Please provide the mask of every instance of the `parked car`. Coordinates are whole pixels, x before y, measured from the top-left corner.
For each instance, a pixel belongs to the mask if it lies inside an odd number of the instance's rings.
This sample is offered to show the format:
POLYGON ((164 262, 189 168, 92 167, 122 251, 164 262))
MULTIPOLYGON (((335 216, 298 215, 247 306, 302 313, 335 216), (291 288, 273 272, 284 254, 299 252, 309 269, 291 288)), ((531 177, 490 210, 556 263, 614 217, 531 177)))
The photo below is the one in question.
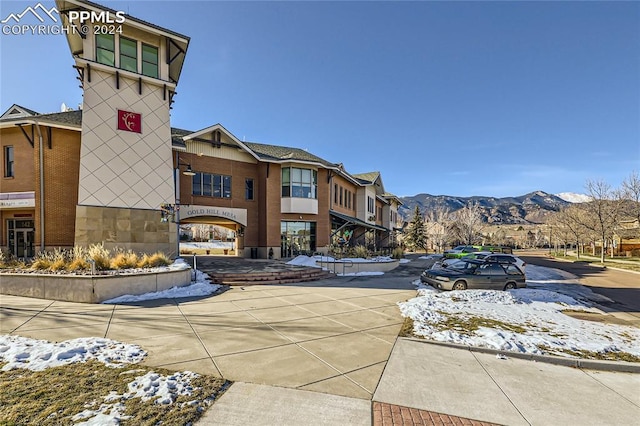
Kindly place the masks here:
POLYGON ((526 262, 514 255, 509 254, 505 254, 493 253, 483 257, 483 260, 490 262, 495 262, 503 264, 515 264, 518 268, 524 272, 526 272, 526 262))
POLYGON ((449 250, 444 251, 444 258, 461 258, 471 253, 476 252, 480 250, 480 246, 461 245, 449 250))
POLYGON ((471 259, 460 261, 453 267, 426 270, 422 273, 420 278, 423 283, 428 284, 436 288, 444 290, 485 289, 506 290, 526 287, 526 277, 524 272, 513 263, 507 263, 489 262, 484 260, 471 259))
POLYGON ((457 268, 463 268, 464 266, 463 261, 473 259, 482 259, 487 256, 493 254, 490 252, 483 252, 475 251, 477 252, 470 253, 460 258, 444 258, 434 264, 431 268, 446 268, 450 267, 457 268))
POLYGON ((511 247, 507 246, 494 246, 489 245, 485 246, 481 246, 481 251, 488 251, 494 253, 502 253, 511 254, 513 253, 513 249, 511 247))

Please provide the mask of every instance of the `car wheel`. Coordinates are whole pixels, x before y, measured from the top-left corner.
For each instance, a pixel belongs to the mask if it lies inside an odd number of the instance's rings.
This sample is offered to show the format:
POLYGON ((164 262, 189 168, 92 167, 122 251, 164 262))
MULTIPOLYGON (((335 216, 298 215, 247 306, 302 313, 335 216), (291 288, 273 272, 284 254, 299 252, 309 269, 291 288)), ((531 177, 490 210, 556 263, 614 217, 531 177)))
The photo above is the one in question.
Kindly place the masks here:
POLYGON ((516 284, 512 282, 510 282, 506 284, 504 288, 505 291, 510 290, 516 289, 516 284))
POLYGON ((452 287, 452 290, 465 290, 467 287, 466 283, 463 281, 456 281, 452 287))

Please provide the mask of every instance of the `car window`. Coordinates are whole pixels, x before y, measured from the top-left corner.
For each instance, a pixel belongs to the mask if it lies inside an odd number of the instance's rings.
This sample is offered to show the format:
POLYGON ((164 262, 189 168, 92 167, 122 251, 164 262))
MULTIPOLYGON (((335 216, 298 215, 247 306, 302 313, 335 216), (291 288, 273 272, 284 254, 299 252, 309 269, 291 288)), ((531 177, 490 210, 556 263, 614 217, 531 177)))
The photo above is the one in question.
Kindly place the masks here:
POLYGON ((495 263, 488 263, 481 265, 478 270, 478 273, 482 275, 505 275, 505 271, 504 270, 499 264, 495 263))
POLYGON ((510 265, 506 266, 506 273, 509 275, 522 275, 522 273, 518 268, 518 267, 513 264, 508 264, 510 265))

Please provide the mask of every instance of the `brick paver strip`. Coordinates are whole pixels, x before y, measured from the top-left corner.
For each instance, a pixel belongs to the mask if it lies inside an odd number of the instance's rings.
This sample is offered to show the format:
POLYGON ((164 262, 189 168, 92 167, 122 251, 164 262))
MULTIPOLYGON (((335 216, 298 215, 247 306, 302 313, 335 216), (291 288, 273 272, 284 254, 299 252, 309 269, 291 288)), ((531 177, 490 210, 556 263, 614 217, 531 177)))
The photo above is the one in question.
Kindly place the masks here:
POLYGON ((478 426, 498 426, 497 424, 485 422, 423 410, 378 402, 373 402, 373 426, 415 426, 419 425, 430 426, 447 426, 451 425, 478 426))

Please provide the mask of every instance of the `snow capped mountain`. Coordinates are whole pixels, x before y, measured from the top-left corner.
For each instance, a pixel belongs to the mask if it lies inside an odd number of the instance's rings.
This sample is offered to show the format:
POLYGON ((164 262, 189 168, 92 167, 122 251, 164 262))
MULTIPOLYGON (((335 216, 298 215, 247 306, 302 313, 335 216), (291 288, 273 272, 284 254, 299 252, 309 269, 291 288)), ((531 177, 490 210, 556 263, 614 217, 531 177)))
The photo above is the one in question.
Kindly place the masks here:
POLYGON ((578 203, 589 202, 591 199, 588 195, 584 194, 580 194, 568 192, 564 192, 562 193, 554 194, 558 197, 568 202, 573 203, 578 203))
POLYGON ((442 209, 452 212, 456 211, 466 206, 470 203, 479 207, 486 222, 500 224, 526 224, 545 223, 548 216, 566 206, 568 202, 554 195, 541 191, 537 191, 517 197, 506 197, 502 198, 478 196, 468 197, 459 197, 443 195, 432 195, 423 193, 415 196, 400 198, 403 204, 399 209, 400 215, 406 219, 411 217, 416 206, 423 212, 428 212, 437 209, 442 209))

